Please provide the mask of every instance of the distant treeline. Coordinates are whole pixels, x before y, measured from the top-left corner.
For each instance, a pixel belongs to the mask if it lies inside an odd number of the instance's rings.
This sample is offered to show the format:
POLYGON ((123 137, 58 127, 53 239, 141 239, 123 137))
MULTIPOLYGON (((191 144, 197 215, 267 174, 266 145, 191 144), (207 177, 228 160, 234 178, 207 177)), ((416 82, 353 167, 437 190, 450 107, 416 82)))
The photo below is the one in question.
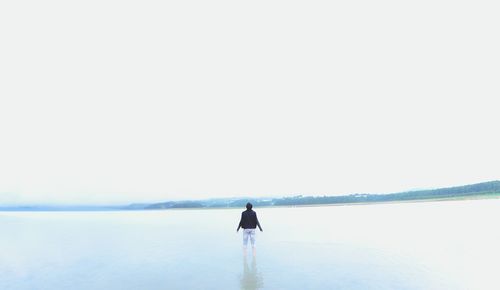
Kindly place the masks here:
POLYGON ((469 185, 429 190, 424 190, 385 194, 355 194, 339 196, 305 196, 299 195, 291 197, 275 198, 225 199, 192 201, 172 201, 147 205, 142 209, 163 209, 186 208, 243 207, 248 202, 252 202, 256 207, 269 206, 290 206, 307 205, 330 204, 355 203, 402 201, 432 199, 457 198, 470 196, 493 195, 500 195, 500 181, 487 182, 469 185))
POLYGON ((0 211, 88 211, 133 210, 167 209, 210 208, 243 208, 247 202, 252 202, 256 207, 275 206, 292 206, 309 205, 332 204, 359 203, 402 201, 434 199, 447 199, 480 196, 496 196, 500 197, 500 181, 491 181, 477 184, 437 189, 413 191, 387 194, 355 194, 339 196, 309 196, 297 195, 292 197, 272 198, 226 198, 190 201, 171 201, 159 203, 147 204, 132 204, 124 206, 108 206, 104 205, 100 206, 71 205, 66 206, 58 205, 41 205, 33 206, 29 205, 15 206, 0 206, 0 211))

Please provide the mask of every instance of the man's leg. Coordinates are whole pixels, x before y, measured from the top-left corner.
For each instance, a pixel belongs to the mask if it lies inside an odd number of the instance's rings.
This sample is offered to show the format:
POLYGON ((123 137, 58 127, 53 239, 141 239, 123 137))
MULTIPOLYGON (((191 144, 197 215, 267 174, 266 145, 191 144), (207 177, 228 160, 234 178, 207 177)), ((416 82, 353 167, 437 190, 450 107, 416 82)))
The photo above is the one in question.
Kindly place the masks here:
POLYGON ((254 257, 256 256, 256 252, 255 237, 255 229, 251 229, 250 232, 250 239, 252 247, 252 252, 254 257))
POLYGON ((249 237, 249 233, 247 229, 243 229, 243 255, 246 256, 247 250, 248 241, 249 237))

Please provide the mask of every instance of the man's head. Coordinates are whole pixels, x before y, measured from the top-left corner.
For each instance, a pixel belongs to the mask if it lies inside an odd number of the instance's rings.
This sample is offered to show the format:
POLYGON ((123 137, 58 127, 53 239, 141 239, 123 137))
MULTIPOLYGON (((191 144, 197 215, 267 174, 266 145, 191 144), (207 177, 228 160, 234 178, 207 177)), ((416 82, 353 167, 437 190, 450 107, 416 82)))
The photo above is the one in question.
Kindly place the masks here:
POLYGON ((253 206, 249 201, 246 205, 247 210, 251 210, 253 206))

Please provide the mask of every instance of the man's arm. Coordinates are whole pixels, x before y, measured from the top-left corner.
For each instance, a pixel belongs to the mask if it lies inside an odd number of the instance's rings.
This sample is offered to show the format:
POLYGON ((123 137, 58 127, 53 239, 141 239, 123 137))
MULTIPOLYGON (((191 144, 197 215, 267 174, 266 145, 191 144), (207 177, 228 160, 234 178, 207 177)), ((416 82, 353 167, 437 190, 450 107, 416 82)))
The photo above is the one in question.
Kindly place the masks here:
POLYGON ((243 212, 240 220, 240 221, 238 225, 237 232, 238 232, 241 227, 243 220, 243 212))
POLYGON ((261 232, 263 232, 262 228, 258 220, 257 215, 256 216, 257 225, 261 232))

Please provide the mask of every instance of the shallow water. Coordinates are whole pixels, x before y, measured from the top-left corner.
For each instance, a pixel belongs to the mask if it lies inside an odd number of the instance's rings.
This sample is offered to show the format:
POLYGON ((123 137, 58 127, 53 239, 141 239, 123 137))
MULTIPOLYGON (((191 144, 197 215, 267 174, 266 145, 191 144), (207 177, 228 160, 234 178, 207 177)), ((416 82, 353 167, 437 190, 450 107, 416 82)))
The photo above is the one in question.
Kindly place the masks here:
POLYGON ((500 200, 476 200, 472 201, 432 202, 370 205, 256 209, 265 232, 257 232, 257 256, 242 254, 241 233, 235 233, 241 209, 144 211, 126 212, 0 212, 0 289, 73 289, 337 289, 399 289, 479 289, 483 290, 500 289, 497 271, 500 267, 500 233, 496 224, 500 219, 500 200))

